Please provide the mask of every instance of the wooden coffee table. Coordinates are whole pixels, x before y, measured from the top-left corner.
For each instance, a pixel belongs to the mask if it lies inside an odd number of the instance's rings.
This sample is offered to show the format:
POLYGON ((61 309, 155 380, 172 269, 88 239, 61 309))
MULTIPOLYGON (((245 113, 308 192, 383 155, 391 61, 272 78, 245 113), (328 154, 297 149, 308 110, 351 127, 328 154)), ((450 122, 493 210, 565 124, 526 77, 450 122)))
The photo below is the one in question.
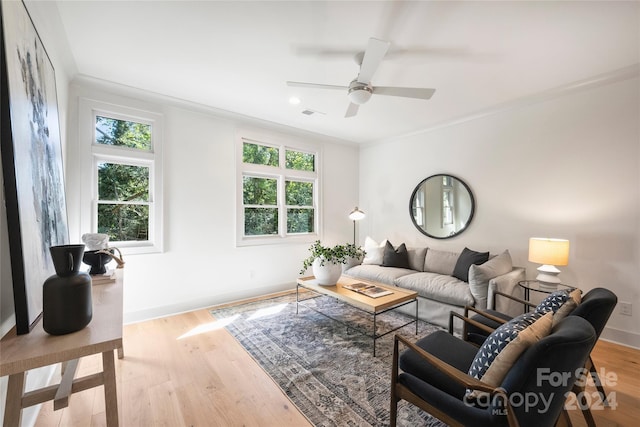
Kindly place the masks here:
POLYGON ((415 322, 415 333, 418 334, 418 301, 416 292, 371 281, 341 276, 336 285, 332 286, 319 285, 313 276, 297 278, 296 297, 297 302, 296 315, 298 311, 298 306, 304 302, 299 296, 300 287, 318 294, 332 297, 355 308, 373 316, 373 332, 369 334, 339 320, 308 305, 304 306, 359 332, 373 339, 373 352, 374 358, 376 353, 375 343, 377 339, 415 322), (415 302, 415 314, 414 319, 383 333, 377 333, 376 316, 415 302), (391 294, 375 298, 344 288, 344 285, 362 283, 373 285, 391 292, 391 294))

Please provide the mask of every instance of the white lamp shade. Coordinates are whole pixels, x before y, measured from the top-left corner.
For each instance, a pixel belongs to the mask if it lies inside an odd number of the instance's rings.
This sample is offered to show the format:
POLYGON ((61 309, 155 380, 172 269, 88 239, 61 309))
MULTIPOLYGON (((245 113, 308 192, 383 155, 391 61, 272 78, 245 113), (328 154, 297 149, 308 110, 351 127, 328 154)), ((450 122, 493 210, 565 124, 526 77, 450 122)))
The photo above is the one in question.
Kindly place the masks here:
POLYGON ((355 221, 357 221, 362 219, 365 217, 365 213, 356 207, 349 215, 349 219, 355 221))
POLYGON ((568 265, 569 251, 569 241, 564 239, 536 238, 530 238, 529 243, 529 251, 528 260, 535 263, 548 265, 563 266, 568 265))

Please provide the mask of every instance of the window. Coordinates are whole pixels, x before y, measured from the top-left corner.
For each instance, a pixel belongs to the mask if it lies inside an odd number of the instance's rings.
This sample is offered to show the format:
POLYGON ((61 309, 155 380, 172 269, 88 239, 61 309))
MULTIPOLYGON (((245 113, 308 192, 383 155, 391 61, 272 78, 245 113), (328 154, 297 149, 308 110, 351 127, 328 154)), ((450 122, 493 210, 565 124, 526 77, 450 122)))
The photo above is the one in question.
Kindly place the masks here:
POLYGON ((452 178, 449 176, 442 176, 442 227, 444 228, 447 226, 454 224, 454 220, 453 216, 454 212, 453 201, 453 191, 452 178))
POLYGON ((80 103, 81 116, 80 139, 84 162, 83 181, 88 182, 83 192, 82 233, 97 232, 109 235, 110 246, 116 246, 128 253, 156 252, 162 250, 162 238, 161 171, 161 118, 158 114, 82 99, 80 103))
POLYGON ((238 173, 238 245, 262 244, 291 241, 312 241, 317 238, 319 225, 318 208, 319 181, 318 176, 318 151, 312 149, 287 143, 275 144, 242 137, 238 139, 239 158, 238 173))

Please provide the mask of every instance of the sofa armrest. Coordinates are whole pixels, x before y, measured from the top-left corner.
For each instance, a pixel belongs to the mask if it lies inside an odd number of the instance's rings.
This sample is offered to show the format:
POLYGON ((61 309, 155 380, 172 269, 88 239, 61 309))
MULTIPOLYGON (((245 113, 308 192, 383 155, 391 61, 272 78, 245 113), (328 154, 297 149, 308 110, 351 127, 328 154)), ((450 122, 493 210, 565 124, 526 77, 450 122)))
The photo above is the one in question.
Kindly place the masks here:
POLYGON ((514 267, 512 271, 503 275, 495 277, 489 281, 487 305, 489 309, 495 310, 515 317, 523 312, 523 305, 506 298, 494 298, 494 292, 499 291, 505 294, 514 296, 519 298, 523 298, 523 289, 518 284, 519 281, 525 280, 525 269, 521 267, 514 267), (494 299, 496 301, 496 307, 493 306, 494 299))
POLYGON ((350 269, 351 268, 362 264, 364 258, 359 258, 349 257, 343 265, 342 263, 342 271, 343 273, 350 269))

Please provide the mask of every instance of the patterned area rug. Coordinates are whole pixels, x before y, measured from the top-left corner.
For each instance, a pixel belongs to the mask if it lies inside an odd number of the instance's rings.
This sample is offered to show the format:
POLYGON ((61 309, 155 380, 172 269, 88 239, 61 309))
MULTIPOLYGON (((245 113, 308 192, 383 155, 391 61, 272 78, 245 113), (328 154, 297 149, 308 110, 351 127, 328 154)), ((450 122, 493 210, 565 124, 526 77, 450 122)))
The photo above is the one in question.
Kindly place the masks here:
MULTIPOLYGON (((304 301, 296 315, 296 295, 292 294, 262 301, 224 308, 211 310, 211 314, 218 320, 227 323, 226 328, 274 380, 309 420, 316 426, 389 426, 390 382, 394 332, 376 340, 376 357, 373 357, 373 340, 309 308, 313 307, 355 327, 372 329, 372 316, 328 297, 311 298, 304 301)), ((399 405, 398 426, 445 426, 441 422, 403 400, 399 405)), ((394 311, 377 317, 377 325, 384 331, 407 322, 409 317, 394 311)), ((416 337, 414 323, 395 332, 412 339, 425 336, 440 328, 420 321, 418 337, 416 337)))

